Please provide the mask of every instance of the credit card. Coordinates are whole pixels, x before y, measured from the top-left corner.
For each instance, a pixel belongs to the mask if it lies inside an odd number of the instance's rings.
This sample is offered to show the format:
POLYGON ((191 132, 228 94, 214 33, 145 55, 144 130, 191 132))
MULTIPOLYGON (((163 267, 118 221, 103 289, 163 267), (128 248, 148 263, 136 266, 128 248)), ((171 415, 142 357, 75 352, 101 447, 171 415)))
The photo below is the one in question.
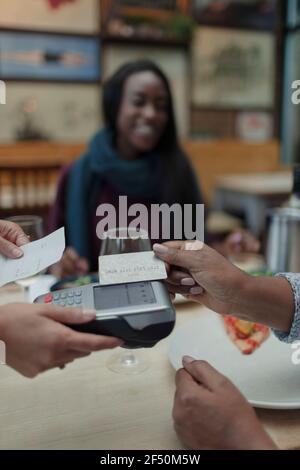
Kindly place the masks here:
POLYGON ((122 254, 99 256, 99 281, 100 285, 107 285, 146 281, 162 280, 167 278, 166 268, 164 262, 156 257, 153 251, 145 251, 147 252, 128 253, 122 254))

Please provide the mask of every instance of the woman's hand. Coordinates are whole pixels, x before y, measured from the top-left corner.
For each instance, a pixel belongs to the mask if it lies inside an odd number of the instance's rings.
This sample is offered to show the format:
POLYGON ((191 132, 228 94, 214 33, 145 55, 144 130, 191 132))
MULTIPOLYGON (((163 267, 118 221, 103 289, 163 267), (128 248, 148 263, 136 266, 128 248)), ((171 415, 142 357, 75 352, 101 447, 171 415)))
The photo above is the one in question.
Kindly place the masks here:
POLYGON ((88 356, 91 352, 121 346, 122 342, 116 338, 78 332, 65 325, 70 324, 82 324, 92 321, 95 317, 95 312, 84 312, 80 309, 62 307, 49 304, 28 304, 16 303, 0 306, 0 336, 6 347, 6 363, 26 377, 33 377, 46 370, 55 367, 62 367, 78 358, 88 356))
POLYGON ((253 409, 235 386, 225 377, 204 361, 198 361, 186 356, 183 360, 183 368, 178 371, 176 377, 176 390, 173 411, 174 426, 178 436, 185 446, 191 449, 238 450, 245 449, 276 449, 275 445, 263 429, 258 420, 253 409))
POLYGON ((54 265, 50 268, 50 272, 55 276, 60 279, 68 276, 77 275, 79 276, 87 274, 89 271, 89 263, 87 259, 79 256, 75 250, 71 247, 67 247, 60 261, 54 265))
POLYGON ((237 254, 244 253, 258 253, 260 248, 260 244, 259 240, 247 230, 240 229, 240 230, 234 232, 227 236, 227 237, 220 247, 220 252, 226 256, 233 256, 237 254))
POLYGON ((0 253, 10 258, 18 258, 22 256, 23 252, 20 247, 25 244, 29 242, 28 238, 25 234, 20 226, 13 222, 5 220, 0 220, 0 253))
POLYGON ((157 256, 167 263, 169 272, 167 282, 169 291, 173 293, 179 293, 203 304, 218 313, 235 315, 246 320, 261 323, 285 332, 289 332, 294 318, 295 306, 293 291, 290 284, 285 278, 277 277, 251 276, 233 265, 222 255, 200 241, 184 242, 168 242, 162 245, 154 244, 153 249, 157 256))
POLYGON ((227 314, 231 313, 233 306, 238 300, 243 284, 250 276, 234 266, 225 258, 216 251, 199 241, 193 242, 168 242, 162 245, 154 244, 153 249, 156 255, 169 264, 169 273, 167 281, 168 290, 172 293, 179 293, 205 305, 218 313, 227 314))

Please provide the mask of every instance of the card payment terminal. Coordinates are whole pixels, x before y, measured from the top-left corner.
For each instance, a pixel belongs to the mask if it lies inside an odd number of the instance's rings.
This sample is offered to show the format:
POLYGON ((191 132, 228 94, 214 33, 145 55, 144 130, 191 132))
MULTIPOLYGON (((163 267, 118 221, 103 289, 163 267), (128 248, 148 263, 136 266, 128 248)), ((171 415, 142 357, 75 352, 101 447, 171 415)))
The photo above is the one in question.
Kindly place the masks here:
POLYGON ((157 342, 170 334, 175 324, 175 311, 166 288, 161 281, 140 282, 103 286, 96 283, 74 288, 65 289, 52 292, 38 297, 34 302, 41 303, 52 303, 58 305, 72 307, 79 307, 96 310, 96 319, 86 324, 74 325, 67 325, 78 331, 113 336, 123 339, 125 348, 144 348, 153 347, 157 342))

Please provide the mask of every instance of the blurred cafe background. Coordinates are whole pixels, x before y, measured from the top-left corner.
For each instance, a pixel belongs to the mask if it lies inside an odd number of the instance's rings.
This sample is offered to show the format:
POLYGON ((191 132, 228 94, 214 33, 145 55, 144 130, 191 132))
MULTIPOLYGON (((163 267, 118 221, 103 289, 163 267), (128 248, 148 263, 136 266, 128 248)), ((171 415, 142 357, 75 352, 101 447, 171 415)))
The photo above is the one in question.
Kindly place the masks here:
POLYGON ((151 59, 163 69, 171 83, 180 138, 200 182, 206 205, 212 210, 206 224, 216 237, 225 235, 238 227, 245 227, 263 240, 266 234, 267 215, 270 208, 282 206, 289 200, 293 183, 293 169, 300 161, 300 105, 292 103, 293 82, 300 79, 300 0, 250 0, 81 0, 0 0, 0 73, 2 96, 0 107, 0 218, 21 214, 41 214, 45 221, 56 190, 59 169, 81 156, 92 135, 103 126, 101 100, 103 83, 121 64, 136 59, 151 59))

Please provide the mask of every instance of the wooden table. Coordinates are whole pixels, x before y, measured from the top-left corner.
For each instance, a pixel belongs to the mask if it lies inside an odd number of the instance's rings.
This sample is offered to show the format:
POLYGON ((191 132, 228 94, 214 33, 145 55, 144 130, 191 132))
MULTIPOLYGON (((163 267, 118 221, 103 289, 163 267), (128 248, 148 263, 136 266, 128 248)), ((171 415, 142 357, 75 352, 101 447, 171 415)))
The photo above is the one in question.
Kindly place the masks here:
POLYGON ((282 171, 278 172, 250 174, 230 175, 215 177, 215 189, 213 209, 223 211, 233 211, 242 212, 245 216, 246 225, 255 235, 259 236, 264 228, 268 209, 279 205, 288 198, 292 188, 292 173, 289 171, 282 171))
MULTIPOLYGON (((40 375, 34 379, 25 378, 6 366, 0 366, 0 449, 96 449, 100 450, 127 449, 170 449, 183 449, 173 430, 171 414, 174 392, 174 372, 168 360, 167 353, 170 337, 146 352, 150 365, 148 371, 136 376, 119 375, 109 371, 105 364, 112 351, 99 352, 70 364, 63 370, 55 369, 40 375)), ((300 448, 300 411, 257 410, 261 421, 278 445, 283 449, 300 448)), ((178 319, 177 326, 203 312, 203 306, 185 303, 177 306, 178 319)), ((23 300, 19 292, 8 292, 0 289, 0 304, 10 301, 23 300)))

